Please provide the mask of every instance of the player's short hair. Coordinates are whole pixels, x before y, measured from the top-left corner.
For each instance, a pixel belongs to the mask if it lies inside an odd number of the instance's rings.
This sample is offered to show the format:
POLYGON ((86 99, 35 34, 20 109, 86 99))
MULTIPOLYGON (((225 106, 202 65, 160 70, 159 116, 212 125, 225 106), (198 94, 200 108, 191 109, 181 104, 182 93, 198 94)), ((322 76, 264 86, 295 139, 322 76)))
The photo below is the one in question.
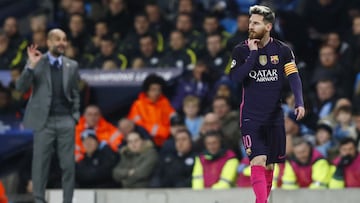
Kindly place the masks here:
POLYGON ((266 22, 271 23, 273 24, 275 20, 275 14, 269 7, 260 5, 255 5, 250 7, 249 12, 250 15, 257 14, 263 16, 263 20, 266 22))

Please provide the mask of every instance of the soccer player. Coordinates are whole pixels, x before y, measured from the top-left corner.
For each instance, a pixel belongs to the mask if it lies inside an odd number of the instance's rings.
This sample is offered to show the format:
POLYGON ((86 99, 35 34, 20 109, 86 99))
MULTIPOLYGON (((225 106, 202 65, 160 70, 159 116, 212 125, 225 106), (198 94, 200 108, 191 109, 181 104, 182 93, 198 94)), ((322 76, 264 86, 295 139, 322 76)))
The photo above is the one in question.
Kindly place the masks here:
POLYGON ((249 39, 237 45, 233 50, 230 76, 233 81, 241 82, 243 86, 242 102, 240 106, 240 126, 242 133, 245 150, 250 159, 251 171, 251 183, 256 196, 256 203, 266 203, 272 186, 273 168, 275 163, 281 163, 285 161, 285 151, 286 139, 284 125, 284 115, 281 108, 281 93, 282 87, 287 77, 290 83, 291 88, 295 96, 295 112, 297 121, 303 117, 305 112, 302 95, 302 85, 295 62, 294 55, 290 48, 282 42, 271 37, 270 34, 276 16, 270 8, 263 6, 255 5, 250 8, 249 35, 249 39))

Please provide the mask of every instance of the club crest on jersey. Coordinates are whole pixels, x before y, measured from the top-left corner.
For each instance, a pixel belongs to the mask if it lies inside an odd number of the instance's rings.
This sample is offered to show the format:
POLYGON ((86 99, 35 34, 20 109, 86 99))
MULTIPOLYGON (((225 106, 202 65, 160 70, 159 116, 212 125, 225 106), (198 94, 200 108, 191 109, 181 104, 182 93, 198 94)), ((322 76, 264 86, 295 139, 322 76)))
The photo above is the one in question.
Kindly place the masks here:
POLYGON ((267 63, 267 56, 265 55, 260 55, 259 58, 259 63, 263 66, 265 66, 267 63))
POLYGON ((272 64, 276 64, 275 65, 279 63, 279 59, 278 55, 272 55, 274 56, 270 56, 270 60, 272 64))

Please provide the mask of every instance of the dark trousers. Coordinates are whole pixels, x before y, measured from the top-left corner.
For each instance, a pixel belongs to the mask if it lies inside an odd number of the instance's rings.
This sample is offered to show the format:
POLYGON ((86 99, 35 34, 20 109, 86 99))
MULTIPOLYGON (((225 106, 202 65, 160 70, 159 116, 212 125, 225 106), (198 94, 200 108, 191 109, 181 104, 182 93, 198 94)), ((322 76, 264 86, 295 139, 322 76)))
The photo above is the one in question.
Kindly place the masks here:
POLYGON ((32 170, 33 192, 35 200, 35 203, 45 203, 45 191, 49 173, 49 169, 52 155, 55 150, 59 158, 59 163, 62 173, 63 203, 71 203, 72 201, 75 182, 75 161, 74 157, 75 127, 75 121, 70 115, 68 116, 49 116, 45 126, 41 129, 34 132, 34 147, 32 165, 32 170))

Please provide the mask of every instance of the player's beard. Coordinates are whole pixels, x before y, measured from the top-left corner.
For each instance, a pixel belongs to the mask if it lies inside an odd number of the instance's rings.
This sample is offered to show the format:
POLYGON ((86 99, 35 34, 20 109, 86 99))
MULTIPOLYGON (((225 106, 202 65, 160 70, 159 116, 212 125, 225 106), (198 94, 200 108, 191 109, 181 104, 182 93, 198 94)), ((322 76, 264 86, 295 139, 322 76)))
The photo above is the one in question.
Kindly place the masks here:
POLYGON ((266 30, 264 28, 263 30, 259 32, 251 31, 249 29, 249 38, 252 39, 257 39, 261 40, 265 35, 266 34, 266 30))

